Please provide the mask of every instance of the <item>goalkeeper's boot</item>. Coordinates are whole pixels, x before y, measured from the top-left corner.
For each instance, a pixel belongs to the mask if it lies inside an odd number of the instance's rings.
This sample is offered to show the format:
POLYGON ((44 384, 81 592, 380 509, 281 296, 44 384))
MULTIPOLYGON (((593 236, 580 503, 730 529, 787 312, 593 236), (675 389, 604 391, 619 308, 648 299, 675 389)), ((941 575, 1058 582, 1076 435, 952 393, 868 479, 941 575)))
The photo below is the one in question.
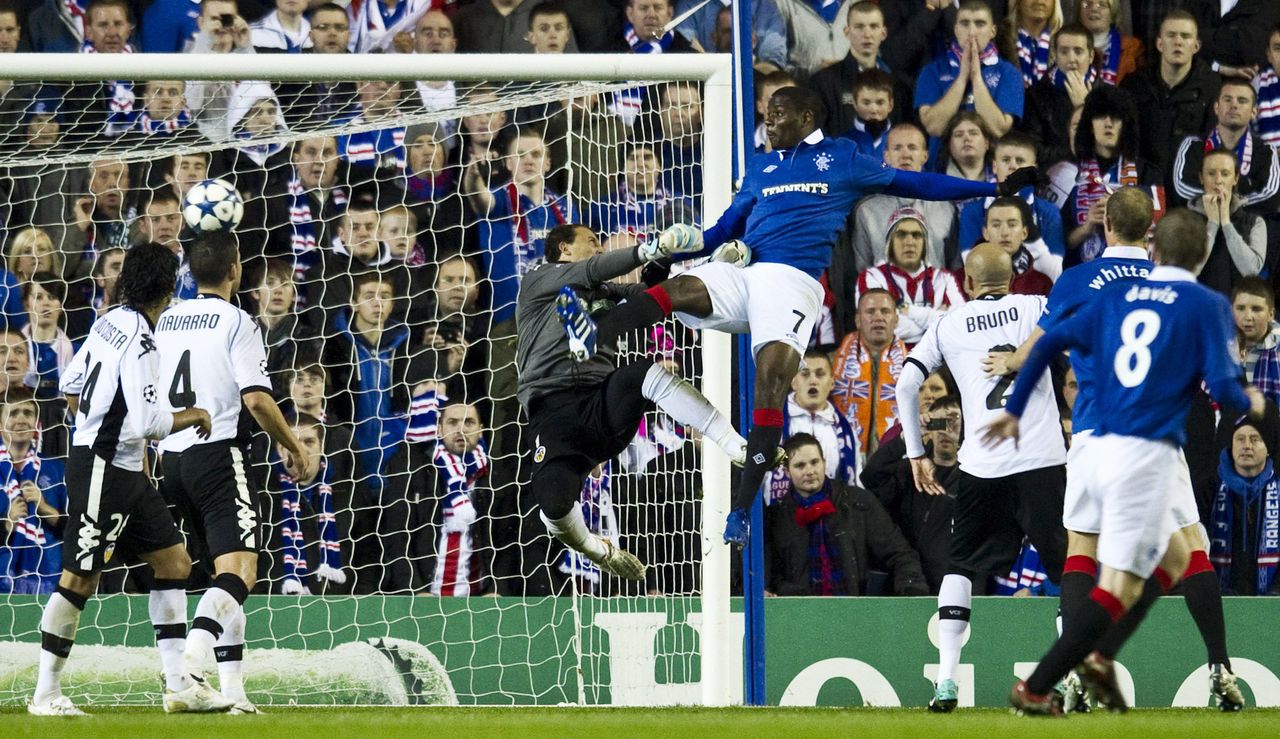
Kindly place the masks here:
POLYGON ((1243 709, 1245 701, 1244 697, 1237 684, 1236 677, 1223 665, 1219 663, 1210 665, 1210 686, 1212 695, 1216 698, 1219 710, 1223 712, 1238 712, 1243 709))
POLYGON ((742 508, 735 508, 728 513, 723 537, 726 544, 732 544, 739 548, 745 547, 748 541, 750 525, 750 514, 748 509, 742 508))
POLYGON ((228 715, 261 715, 263 712, 254 704, 248 700, 244 699, 235 702, 233 706, 227 711, 228 715))
POLYGON ((163 708, 166 713, 209 713, 226 712, 236 703, 215 690, 201 677, 191 674, 192 685, 180 691, 165 690, 163 699, 163 708))
POLYGON ((958 703, 958 688, 955 682, 949 678, 936 683, 934 696, 928 705, 928 711, 936 713, 949 713, 954 711, 958 703))
POLYGON ((1128 710, 1127 702, 1122 693, 1117 679, 1113 661, 1096 652, 1092 652, 1075 670, 1086 688, 1100 706, 1111 712, 1122 713, 1128 710))
POLYGON ((1026 680, 1019 680, 1013 687, 1010 693, 1009 700, 1010 705, 1016 715, 1023 716, 1039 716, 1065 718, 1060 697, 1052 690, 1045 695, 1035 695, 1027 689, 1026 680))
POLYGON ((48 700, 38 703, 31 699, 27 701, 26 706, 28 713, 35 716, 49 716, 76 717, 89 715, 74 705, 68 697, 60 694, 48 700))
POLYGON ((629 580, 641 581, 645 578, 646 565, 632 554, 614 544, 609 538, 601 537, 601 542, 605 545, 606 552, 599 560, 591 560, 604 571, 610 574, 629 580))
POLYGON ((587 304, 574 291, 572 287, 567 285, 561 288, 556 300, 556 312, 568 339, 572 358, 577 362, 585 362, 596 353, 597 324, 589 315, 587 304))
POLYGON ((1075 671, 1071 671, 1059 685, 1058 691, 1062 694, 1064 702, 1064 712, 1069 713, 1088 713, 1092 710, 1089 700, 1089 695, 1080 677, 1075 671))

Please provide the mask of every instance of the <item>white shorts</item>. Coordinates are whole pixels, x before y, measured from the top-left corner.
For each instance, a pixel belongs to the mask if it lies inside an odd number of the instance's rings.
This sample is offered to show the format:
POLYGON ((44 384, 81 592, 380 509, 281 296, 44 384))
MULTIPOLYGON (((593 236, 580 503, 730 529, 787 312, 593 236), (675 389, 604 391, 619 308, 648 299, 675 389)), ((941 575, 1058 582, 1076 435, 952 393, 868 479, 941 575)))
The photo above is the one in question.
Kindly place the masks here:
POLYGON ((1083 462, 1077 462, 1077 471, 1083 475, 1083 495, 1101 509, 1097 555, 1100 564, 1145 578, 1150 577, 1166 552, 1170 537, 1179 529, 1171 507, 1179 467, 1186 467, 1178 445, 1143 438, 1108 434, 1098 437, 1086 447, 1087 452, 1082 458, 1091 462, 1086 469, 1083 462))
POLYGON ((807 348, 822 305, 823 289, 818 281, 796 268, 780 263, 759 263, 740 268, 721 262, 708 262, 683 273, 698 278, 705 286, 711 299, 712 313, 702 319, 679 311, 675 314, 683 324, 696 329, 712 329, 736 334, 751 333, 753 356, 764 345, 773 342, 784 342, 802 355, 807 348))
MULTIPOLYGON (((1072 436, 1070 448, 1067 455, 1067 480, 1063 518, 1064 527, 1069 531, 1095 535, 1101 532, 1102 508, 1100 501, 1086 493, 1085 486, 1093 469, 1106 462, 1098 458, 1103 454, 1097 438, 1089 430, 1072 436)), ((1168 504, 1178 530, 1199 523, 1198 509, 1185 456, 1179 447, 1178 461, 1171 477, 1168 504)))

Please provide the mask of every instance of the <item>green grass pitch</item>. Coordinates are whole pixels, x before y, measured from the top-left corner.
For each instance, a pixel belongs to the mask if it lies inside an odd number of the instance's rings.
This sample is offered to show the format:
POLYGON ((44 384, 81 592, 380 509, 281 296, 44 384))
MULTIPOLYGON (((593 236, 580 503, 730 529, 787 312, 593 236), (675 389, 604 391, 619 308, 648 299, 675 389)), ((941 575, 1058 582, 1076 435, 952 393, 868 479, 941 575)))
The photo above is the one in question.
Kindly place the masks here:
POLYGON ((1280 710, 1248 709, 1240 714, 1224 715, 1210 709, 1145 709, 1121 716, 1100 714, 1079 715, 1063 720, 1020 718, 998 709, 967 709, 951 715, 932 715, 921 709, 735 708, 720 709, 684 708, 370 708, 277 708, 261 716, 166 716, 157 709, 99 709, 94 717, 83 719, 34 718, 15 708, 0 709, 0 729, 6 737, 112 737, 182 739, 207 737, 315 739, 409 737, 558 737, 644 737, 658 739, 670 736, 722 737, 903 737, 998 736, 1093 737, 1176 737, 1275 736, 1280 728, 1280 710))

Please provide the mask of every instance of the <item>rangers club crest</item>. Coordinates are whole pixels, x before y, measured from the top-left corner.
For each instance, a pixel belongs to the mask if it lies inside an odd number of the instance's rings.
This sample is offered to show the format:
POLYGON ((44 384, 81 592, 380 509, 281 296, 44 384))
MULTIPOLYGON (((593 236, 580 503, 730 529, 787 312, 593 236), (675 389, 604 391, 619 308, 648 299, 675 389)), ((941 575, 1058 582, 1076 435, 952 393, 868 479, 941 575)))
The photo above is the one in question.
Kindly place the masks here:
POLYGON ((832 159, 826 152, 824 152, 817 155, 814 160, 817 168, 820 171, 825 171, 829 170, 832 159))

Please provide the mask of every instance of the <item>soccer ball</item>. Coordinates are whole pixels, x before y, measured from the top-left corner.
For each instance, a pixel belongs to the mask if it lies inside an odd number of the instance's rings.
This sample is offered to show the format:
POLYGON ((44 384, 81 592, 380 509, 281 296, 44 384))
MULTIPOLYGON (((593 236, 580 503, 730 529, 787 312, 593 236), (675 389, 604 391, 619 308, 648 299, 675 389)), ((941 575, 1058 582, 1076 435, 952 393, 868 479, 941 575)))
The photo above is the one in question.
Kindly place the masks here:
POLYGON ((244 212, 243 204, 233 185, 222 179, 209 179, 198 183, 190 188, 184 199, 182 214, 187 225, 197 233, 212 231, 234 229, 240 222, 244 212))

